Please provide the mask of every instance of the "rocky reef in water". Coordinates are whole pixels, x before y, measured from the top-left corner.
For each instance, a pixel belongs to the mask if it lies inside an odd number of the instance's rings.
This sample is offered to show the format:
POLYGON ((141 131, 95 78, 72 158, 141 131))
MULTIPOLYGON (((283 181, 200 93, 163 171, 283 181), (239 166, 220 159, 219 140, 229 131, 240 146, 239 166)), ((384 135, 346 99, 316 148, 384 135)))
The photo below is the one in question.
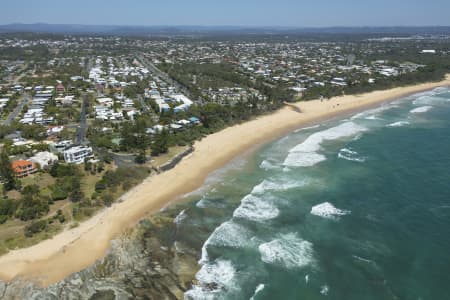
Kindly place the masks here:
POLYGON ((184 292, 190 288, 195 274, 198 270, 197 259, 199 249, 192 249, 184 243, 176 241, 177 229, 173 218, 180 209, 172 208, 149 218, 142 220, 136 227, 112 242, 112 246, 106 256, 91 266, 79 272, 75 273, 63 280, 46 288, 42 288, 29 281, 16 280, 9 283, 0 282, 0 299, 96 299, 101 300, 118 299, 182 299, 184 292))

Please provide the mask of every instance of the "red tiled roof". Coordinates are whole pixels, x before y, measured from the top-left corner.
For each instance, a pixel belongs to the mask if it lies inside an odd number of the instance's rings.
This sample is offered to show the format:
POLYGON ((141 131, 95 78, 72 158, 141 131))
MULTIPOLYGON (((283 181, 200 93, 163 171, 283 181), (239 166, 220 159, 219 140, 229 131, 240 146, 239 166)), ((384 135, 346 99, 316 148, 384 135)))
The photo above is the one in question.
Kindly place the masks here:
POLYGON ((29 161, 23 160, 17 160, 12 162, 12 169, 16 172, 21 172, 23 167, 26 167, 33 166, 33 163, 29 161))

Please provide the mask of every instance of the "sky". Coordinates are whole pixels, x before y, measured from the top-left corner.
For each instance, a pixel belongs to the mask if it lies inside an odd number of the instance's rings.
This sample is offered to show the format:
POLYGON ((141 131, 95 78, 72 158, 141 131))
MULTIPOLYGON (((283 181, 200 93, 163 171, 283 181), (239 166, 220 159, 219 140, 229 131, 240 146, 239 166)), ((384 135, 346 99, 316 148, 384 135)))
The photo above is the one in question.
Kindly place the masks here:
POLYGON ((23 23, 75 24, 92 25, 193 25, 216 26, 230 25, 239 26, 283 26, 306 27, 349 26, 426 26, 431 25, 450 26, 450 0, 294 0, 146 0, 11 0, 0 0, 0 24, 23 23))

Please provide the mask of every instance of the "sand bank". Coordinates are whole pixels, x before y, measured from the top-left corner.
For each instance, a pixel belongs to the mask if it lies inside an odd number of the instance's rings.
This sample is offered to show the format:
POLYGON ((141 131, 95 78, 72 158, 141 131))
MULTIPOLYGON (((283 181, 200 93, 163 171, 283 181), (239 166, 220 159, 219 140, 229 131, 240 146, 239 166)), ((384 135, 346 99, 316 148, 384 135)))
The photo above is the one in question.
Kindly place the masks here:
POLYGON ((327 101, 317 100, 295 104, 295 107, 287 106, 272 114, 259 117, 251 121, 225 129, 217 133, 210 135, 194 145, 195 151, 172 169, 157 176, 150 177, 122 197, 124 201, 104 210, 89 220, 80 224, 77 228, 67 230, 49 239, 31 247, 12 251, 0 257, 0 279, 6 281, 18 278, 33 280, 44 286, 54 283, 75 272, 82 270, 104 256, 110 246, 110 241, 116 238, 126 229, 134 225, 147 214, 158 211, 178 196, 192 191, 201 186, 209 173, 223 166, 234 157, 260 144, 269 142, 297 128, 342 114, 362 110, 389 100, 397 99, 406 95, 442 86, 450 85, 450 76, 443 81, 368 93, 363 95, 337 97, 327 101))

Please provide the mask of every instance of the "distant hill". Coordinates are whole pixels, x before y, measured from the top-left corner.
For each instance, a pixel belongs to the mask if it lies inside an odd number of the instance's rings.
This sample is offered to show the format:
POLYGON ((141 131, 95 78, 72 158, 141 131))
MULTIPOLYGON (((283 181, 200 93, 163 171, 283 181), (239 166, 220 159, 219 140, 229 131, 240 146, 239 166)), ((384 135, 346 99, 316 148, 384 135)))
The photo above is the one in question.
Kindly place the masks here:
POLYGON ((66 24, 48 24, 44 23, 28 24, 14 23, 16 24, 0 25, 0 33, 16 33, 20 32, 41 33, 68 34, 86 34, 142 36, 143 35, 190 35, 194 34, 205 35, 222 35, 245 34, 249 35, 256 34, 260 35, 269 34, 291 34, 295 35, 310 34, 386 34, 401 35, 424 34, 450 34, 450 26, 422 27, 338 27, 316 28, 276 27, 254 27, 232 26, 131 26, 109 25, 88 25, 66 24))

